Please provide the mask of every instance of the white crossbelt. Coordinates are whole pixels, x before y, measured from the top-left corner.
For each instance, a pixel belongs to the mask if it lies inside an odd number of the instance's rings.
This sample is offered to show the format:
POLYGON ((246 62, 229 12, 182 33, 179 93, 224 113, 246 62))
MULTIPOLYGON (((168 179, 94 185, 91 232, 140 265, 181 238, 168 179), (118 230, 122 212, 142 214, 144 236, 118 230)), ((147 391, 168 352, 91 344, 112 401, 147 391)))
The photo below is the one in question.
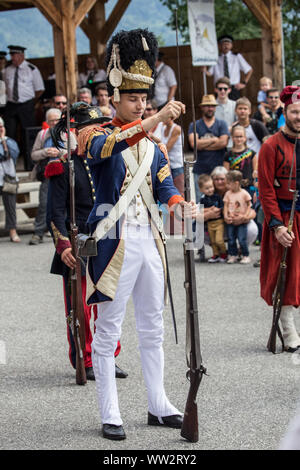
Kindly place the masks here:
MULTIPOLYGON (((139 190, 144 202, 150 213, 151 219, 154 223, 164 239, 165 237, 163 223, 158 207, 155 201, 151 189, 144 178, 139 187, 139 190)), ((139 167, 137 162, 132 153, 133 152, 123 151, 123 157, 126 163, 128 169, 133 177, 137 172, 139 167)), ((154 145, 151 141, 147 141, 150 143, 154 146, 154 145)))
POLYGON ((146 205, 150 212, 152 218, 159 231, 163 233, 163 226, 159 211, 149 187, 145 180, 145 178, 151 166, 154 155, 154 145, 150 140, 146 139, 147 147, 144 158, 139 166, 133 155, 130 148, 126 149, 122 153, 123 158, 133 178, 125 192, 111 210, 107 217, 99 222, 93 234, 97 241, 103 238, 111 229, 125 212, 138 190, 139 190, 146 205))

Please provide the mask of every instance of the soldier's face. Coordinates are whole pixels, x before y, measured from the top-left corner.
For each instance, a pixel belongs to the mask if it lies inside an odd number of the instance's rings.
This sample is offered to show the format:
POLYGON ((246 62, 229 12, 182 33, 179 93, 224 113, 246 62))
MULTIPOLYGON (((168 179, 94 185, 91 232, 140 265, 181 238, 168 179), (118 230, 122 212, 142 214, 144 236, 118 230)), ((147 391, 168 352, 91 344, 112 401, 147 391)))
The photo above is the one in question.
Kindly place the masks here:
POLYGON ((120 102, 114 102, 117 117, 123 122, 129 123, 142 118, 144 111, 146 107, 147 99, 147 93, 121 93, 120 96, 120 102))
POLYGON ((288 107, 284 110, 284 114, 287 128, 294 134, 299 134, 300 132, 300 102, 296 102, 298 103, 293 103, 288 105, 288 107))

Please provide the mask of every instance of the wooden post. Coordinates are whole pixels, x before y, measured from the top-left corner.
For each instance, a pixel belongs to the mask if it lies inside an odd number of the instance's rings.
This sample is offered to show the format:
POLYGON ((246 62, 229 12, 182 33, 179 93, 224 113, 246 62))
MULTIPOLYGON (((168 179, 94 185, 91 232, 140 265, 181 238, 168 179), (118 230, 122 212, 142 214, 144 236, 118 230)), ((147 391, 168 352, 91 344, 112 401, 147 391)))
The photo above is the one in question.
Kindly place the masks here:
POLYGON ((105 24, 105 9, 104 0, 99 0, 90 11, 88 16, 89 18, 88 22, 89 28, 90 51, 92 56, 96 57, 99 61, 105 50, 106 44, 103 44, 100 40, 100 34, 104 24, 105 24))
POLYGON ((280 89, 283 87, 283 73, 284 65, 283 67, 282 40, 282 31, 281 8, 281 0, 270 0, 271 31, 272 48, 273 68, 273 75, 274 85, 280 89))
POLYGON ((66 82, 66 90, 67 98, 71 103, 77 101, 77 63, 76 40, 76 36, 75 32, 76 28, 75 23, 75 11, 74 0, 61 0, 62 24, 62 30, 64 53, 65 64, 66 82))
POLYGON ((66 79, 64 61, 64 48, 62 47, 63 43, 63 37, 62 30, 56 26, 53 26, 53 32, 54 54, 54 65, 56 84, 56 93, 58 94, 67 95, 66 79))

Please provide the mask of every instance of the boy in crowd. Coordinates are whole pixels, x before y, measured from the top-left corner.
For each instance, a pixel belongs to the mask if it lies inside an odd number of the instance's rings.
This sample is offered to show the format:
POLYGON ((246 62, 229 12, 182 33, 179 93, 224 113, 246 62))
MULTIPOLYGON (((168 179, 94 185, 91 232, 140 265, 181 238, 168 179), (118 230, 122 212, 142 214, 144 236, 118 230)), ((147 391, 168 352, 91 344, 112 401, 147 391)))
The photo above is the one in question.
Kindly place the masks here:
MULTIPOLYGON (((209 263, 213 263, 220 262, 224 263, 227 258, 227 254, 226 247, 224 241, 224 221, 221 212, 215 219, 211 219, 207 221, 207 228, 213 252, 213 256, 207 260, 209 263)), ((198 181, 200 191, 203 193, 200 199, 200 203, 206 208, 214 206, 222 210, 224 205, 223 201, 221 196, 215 192, 215 190, 212 178, 208 174, 204 174, 199 176, 198 181)))

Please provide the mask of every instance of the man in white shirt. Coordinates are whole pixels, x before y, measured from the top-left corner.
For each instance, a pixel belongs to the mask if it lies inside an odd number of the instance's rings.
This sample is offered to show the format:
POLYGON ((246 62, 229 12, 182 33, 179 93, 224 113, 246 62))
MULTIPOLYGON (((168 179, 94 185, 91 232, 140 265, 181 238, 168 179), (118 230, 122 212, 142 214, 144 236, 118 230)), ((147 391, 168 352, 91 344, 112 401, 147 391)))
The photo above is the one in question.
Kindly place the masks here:
POLYGON ((155 65, 156 65, 155 87, 154 98, 157 103, 159 110, 169 101, 174 99, 177 87, 177 83, 175 74, 171 67, 165 64, 162 60, 164 54, 159 51, 157 60, 155 65))
MULTIPOLYGON (((4 79, 6 87, 7 103, 4 114, 4 118, 6 125, 7 135, 17 141, 17 125, 19 121, 22 129, 23 137, 20 146, 25 142, 25 128, 36 126, 35 117, 35 111, 34 107, 35 103, 42 94, 44 90, 44 83, 41 75, 37 67, 25 60, 24 52, 26 48, 19 46, 12 46, 8 46, 11 57, 11 64, 4 70, 4 79)), ((29 154, 25 152, 26 159, 25 164, 25 170, 31 170, 33 165, 29 154)))
POLYGON ((232 54, 233 38, 229 35, 223 35, 218 40, 221 52, 216 65, 210 67, 208 70, 205 68, 206 73, 209 77, 213 75, 215 85, 219 78, 225 77, 229 78, 232 89, 229 98, 236 101, 240 96, 240 90, 244 88, 248 82, 252 74, 253 70, 251 67, 240 53, 236 54, 232 54), (245 76, 244 80, 241 80, 241 72, 243 72, 245 76))

